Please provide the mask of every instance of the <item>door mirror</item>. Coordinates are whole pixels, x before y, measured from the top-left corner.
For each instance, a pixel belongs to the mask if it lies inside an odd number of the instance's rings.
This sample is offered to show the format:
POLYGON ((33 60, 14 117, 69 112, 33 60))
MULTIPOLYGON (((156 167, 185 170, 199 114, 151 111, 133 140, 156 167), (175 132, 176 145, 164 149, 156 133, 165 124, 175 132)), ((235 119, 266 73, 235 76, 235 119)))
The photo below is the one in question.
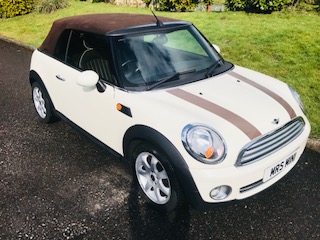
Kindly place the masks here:
POLYGON ((76 81, 78 85, 82 86, 83 87, 88 89, 95 88, 96 85, 99 80, 99 75, 94 71, 90 70, 86 70, 86 71, 81 72, 76 81))
POLYGON ((220 51, 221 51, 219 46, 218 46, 214 44, 212 44, 212 46, 220 55, 220 51))

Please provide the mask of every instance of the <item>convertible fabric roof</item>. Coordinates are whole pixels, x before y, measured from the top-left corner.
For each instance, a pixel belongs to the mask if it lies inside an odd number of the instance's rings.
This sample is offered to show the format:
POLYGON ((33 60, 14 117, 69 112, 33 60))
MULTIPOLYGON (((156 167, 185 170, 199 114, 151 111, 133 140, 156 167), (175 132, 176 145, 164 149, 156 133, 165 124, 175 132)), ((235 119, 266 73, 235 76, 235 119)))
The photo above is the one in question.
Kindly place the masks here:
MULTIPOLYGON (((55 46, 62 32, 67 29, 71 29, 94 33, 104 35, 117 30, 124 29, 132 27, 152 24, 156 24, 156 19, 153 15, 131 14, 87 14, 89 15, 84 15, 69 17, 57 20, 53 23, 52 27, 43 43, 39 48, 40 51, 50 54, 53 54, 55 46)), ((161 17, 157 17, 163 22, 169 22, 176 21, 178 20, 161 17)))

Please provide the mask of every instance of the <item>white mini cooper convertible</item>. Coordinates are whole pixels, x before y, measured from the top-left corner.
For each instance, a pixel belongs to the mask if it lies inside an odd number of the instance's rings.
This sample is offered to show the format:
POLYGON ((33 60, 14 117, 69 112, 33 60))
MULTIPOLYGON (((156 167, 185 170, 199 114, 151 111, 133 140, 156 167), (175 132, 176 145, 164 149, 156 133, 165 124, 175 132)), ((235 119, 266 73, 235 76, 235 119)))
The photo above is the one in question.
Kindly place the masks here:
POLYGON ((234 65, 221 57, 218 48, 210 43, 196 28, 192 23, 150 15, 114 14, 96 14, 70 17, 55 21, 43 44, 33 53, 30 70, 30 81, 34 105, 41 121, 47 123, 59 119, 63 119, 96 142, 105 147, 115 154, 131 162, 134 175, 142 194, 151 205, 163 211, 171 211, 185 199, 196 208, 233 200, 247 198, 269 187, 289 172, 297 162, 305 147, 310 130, 310 125, 303 111, 303 106, 297 93, 286 84, 275 79, 254 71, 234 65))

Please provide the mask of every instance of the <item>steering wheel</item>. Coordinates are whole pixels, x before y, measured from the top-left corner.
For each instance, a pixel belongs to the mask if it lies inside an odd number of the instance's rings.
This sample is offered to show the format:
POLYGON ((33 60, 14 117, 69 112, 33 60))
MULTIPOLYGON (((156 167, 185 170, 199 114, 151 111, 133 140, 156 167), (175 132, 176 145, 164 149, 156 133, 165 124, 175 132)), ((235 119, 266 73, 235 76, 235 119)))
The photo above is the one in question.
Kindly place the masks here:
POLYGON ((121 67, 125 68, 127 65, 128 70, 132 70, 131 69, 128 64, 135 64, 134 71, 130 71, 132 72, 125 77, 130 78, 135 74, 140 71, 140 69, 137 65, 136 61, 134 59, 130 59, 121 64, 121 67))
POLYGON ((135 59, 130 59, 126 61, 121 64, 121 67, 124 67, 130 63, 135 61, 133 60, 135 59))

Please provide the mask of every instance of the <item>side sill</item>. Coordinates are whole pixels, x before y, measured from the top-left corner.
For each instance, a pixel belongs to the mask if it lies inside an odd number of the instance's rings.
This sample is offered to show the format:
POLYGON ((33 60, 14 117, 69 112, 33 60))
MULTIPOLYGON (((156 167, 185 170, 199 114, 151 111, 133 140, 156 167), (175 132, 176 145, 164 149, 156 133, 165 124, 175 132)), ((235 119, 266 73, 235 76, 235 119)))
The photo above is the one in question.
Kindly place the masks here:
POLYGON ((62 120, 65 122, 78 132, 87 138, 91 141, 98 146, 102 148, 108 152, 115 157, 119 159, 123 159, 123 156, 108 146, 80 127, 73 122, 60 112, 56 111, 56 115, 62 120))

